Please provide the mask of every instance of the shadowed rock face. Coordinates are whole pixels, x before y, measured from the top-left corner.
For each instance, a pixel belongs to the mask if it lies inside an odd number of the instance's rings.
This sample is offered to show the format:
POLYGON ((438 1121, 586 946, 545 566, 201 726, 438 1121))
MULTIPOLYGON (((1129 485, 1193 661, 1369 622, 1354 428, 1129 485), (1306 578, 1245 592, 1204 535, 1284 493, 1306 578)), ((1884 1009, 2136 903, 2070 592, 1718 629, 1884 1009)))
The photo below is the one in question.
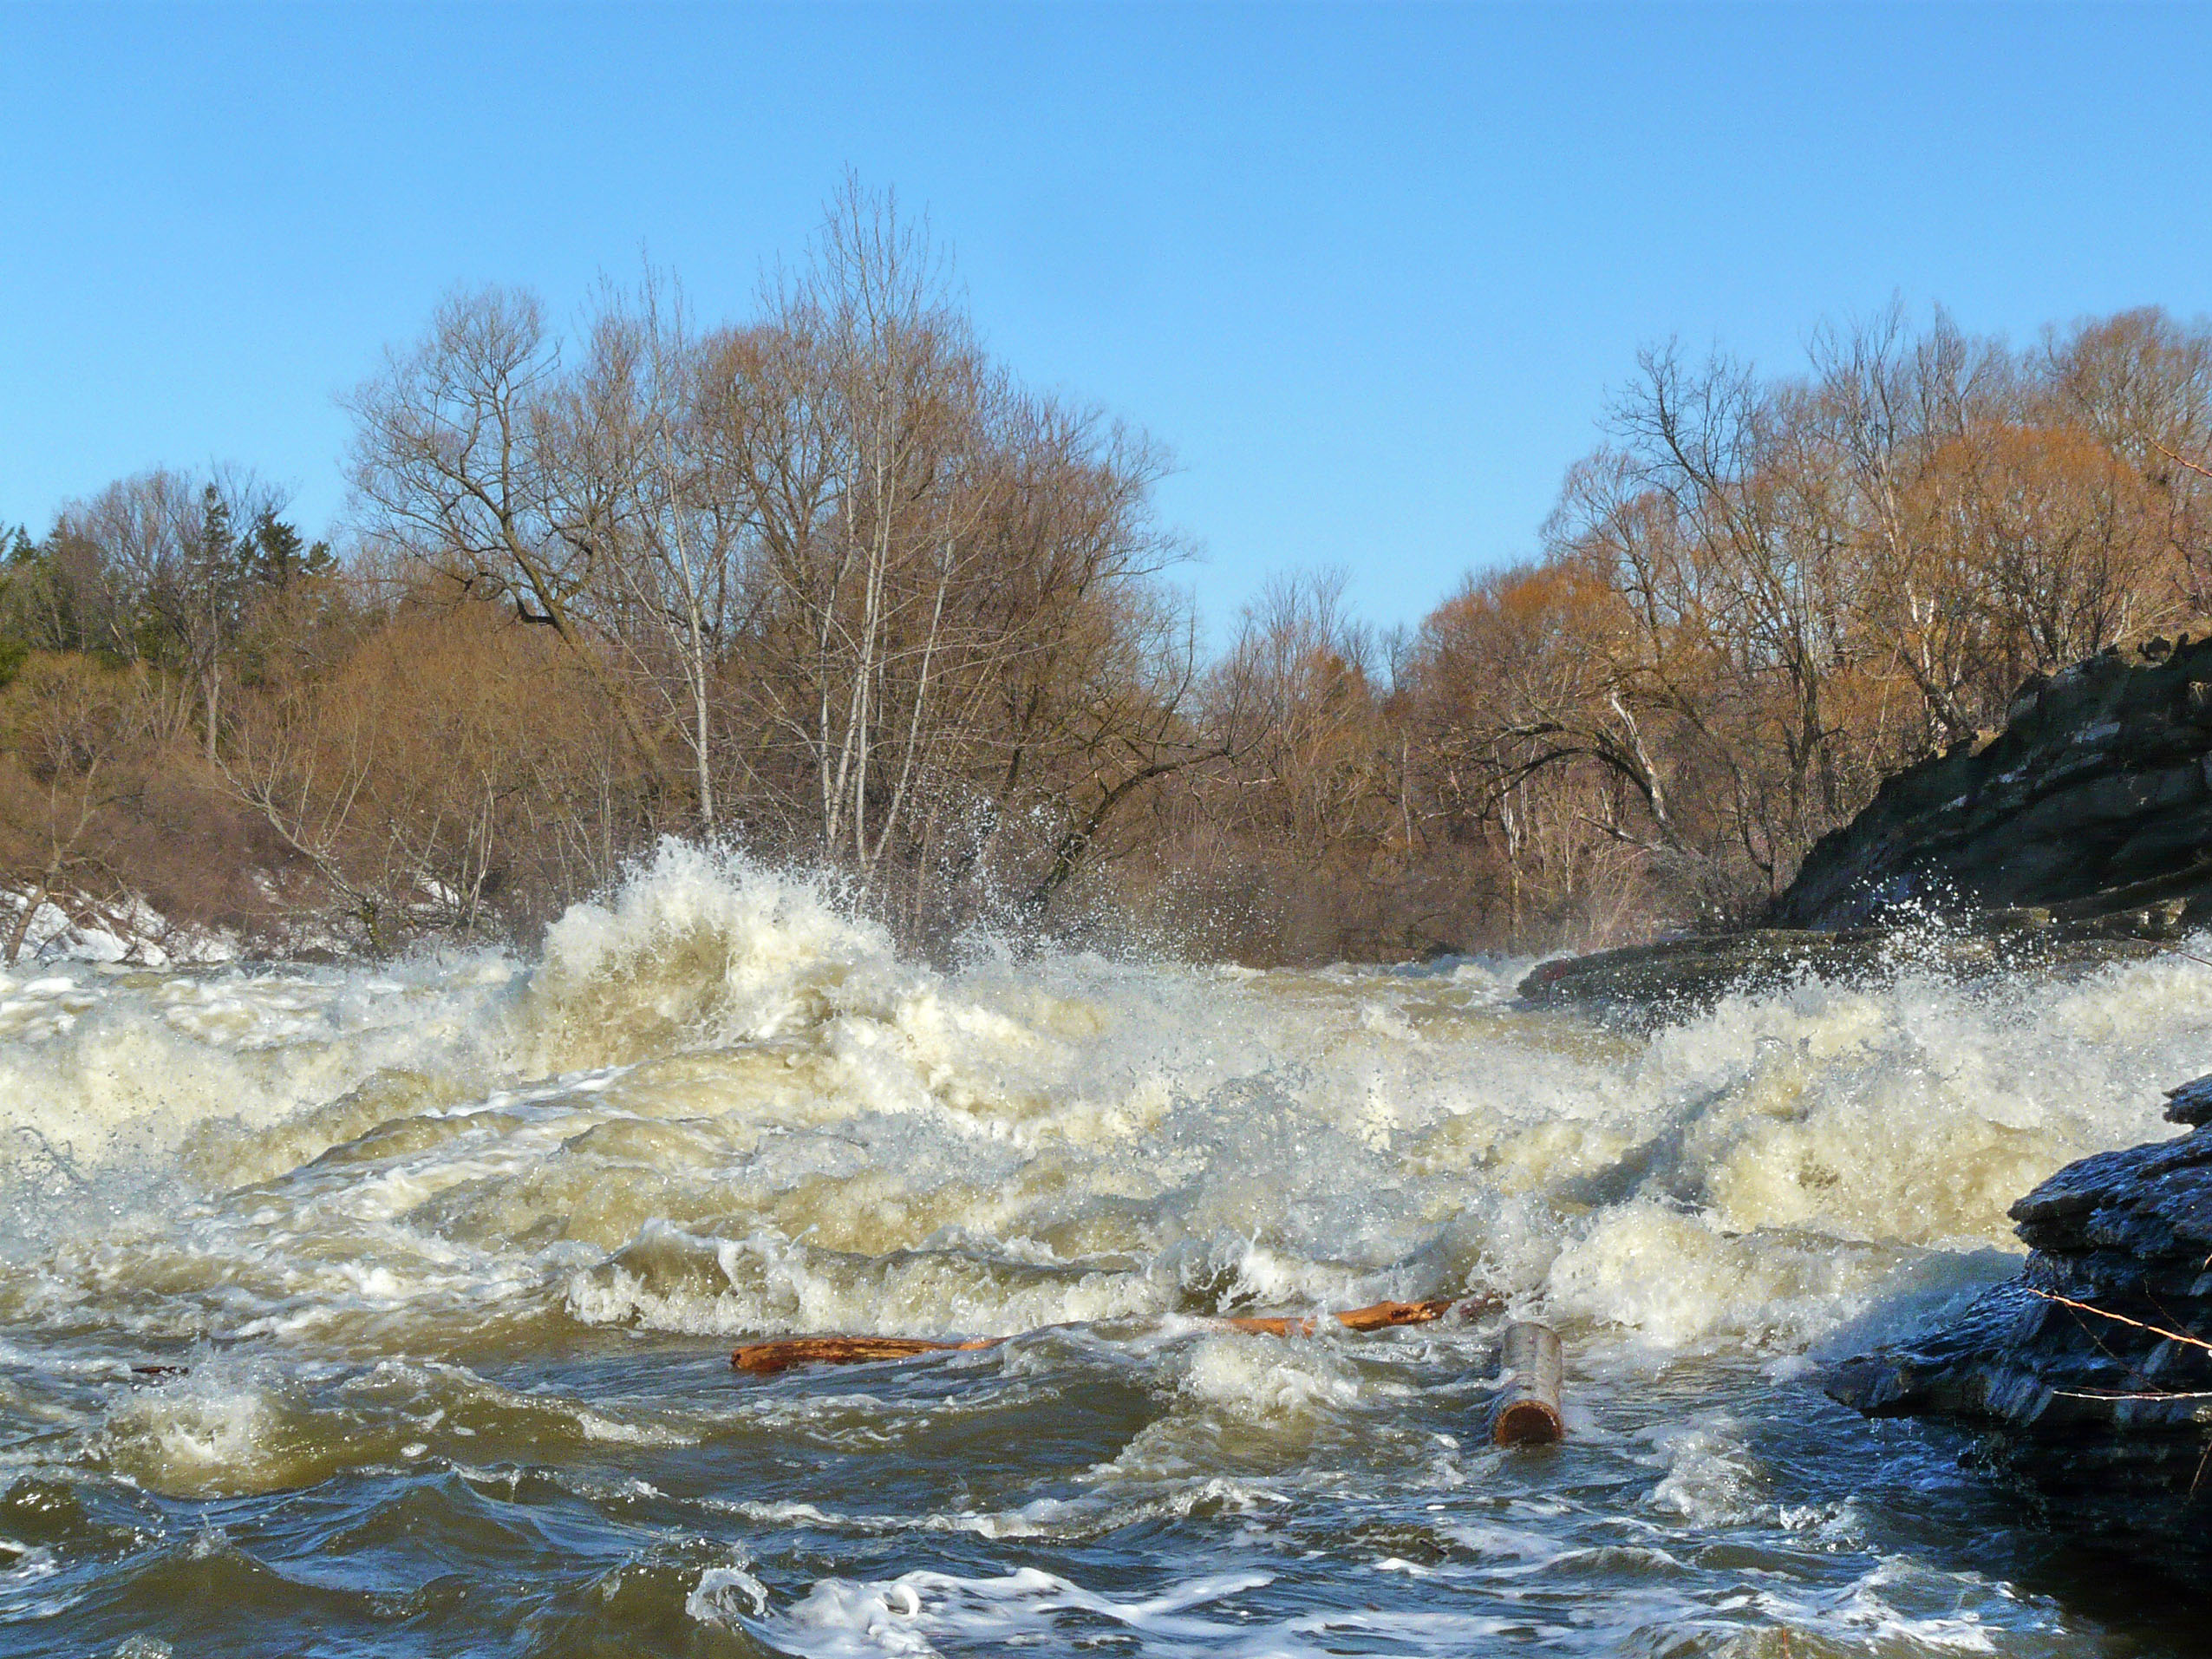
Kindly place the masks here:
POLYGON ((2163 1532, 2212 1512, 2212 1076, 2174 1091, 2167 1116, 2193 1127, 2178 1139, 2089 1157, 2066 1167, 2013 1205, 2010 1212, 2033 1251, 2020 1277, 1986 1294, 1938 1334, 1845 1362, 1828 1375, 1830 1395, 1869 1414, 1941 1416, 1989 1431, 1986 1460, 2026 1480, 2050 1502, 2054 1517, 2099 1527, 2163 1532))
POLYGON ((2002 734, 1987 734, 1889 779, 1865 811, 1815 846, 1762 929, 1634 946, 1540 964, 1519 987, 1532 1003, 1593 1003, 1661 1018, 1739 989, 1762 990, 1803 976, 1850 977, 1900 963, 1968 977, 2015 969, 2064 970, 2143 954, 2212 919, 2212 635, 2120 647, 2022 687, 2002 734))
POLYGON ((1779 927, 1831 929, 1860 925, 1902 906, 1941 912, 2047 906, 2059 923, 2136 909, 2176 925, 2212 914, 2212 641, 2184 635, 2122 646, 2022 687, 2001 734, 1985 734, 1889 778, 1864 812, 1814 846, 1771 918, 1779 927))
POLYGON ((2000 912, 1951 931, 1867 927, 1837 931, 1760 929, 1631 946, 1542 963, 1519 982, 1518 995, 1535 1006, 1585 1005, 1608 1009, 1634 1023, 1649 1025, 1695 1012, 1732 992, 1769 990, 1806 978, 1854 979, 1902 967, 1972 980, 2013 970, 2069 971, 2157 954, 2164 929, 2129 912, 2059 924, 2043 912, 2000 912))

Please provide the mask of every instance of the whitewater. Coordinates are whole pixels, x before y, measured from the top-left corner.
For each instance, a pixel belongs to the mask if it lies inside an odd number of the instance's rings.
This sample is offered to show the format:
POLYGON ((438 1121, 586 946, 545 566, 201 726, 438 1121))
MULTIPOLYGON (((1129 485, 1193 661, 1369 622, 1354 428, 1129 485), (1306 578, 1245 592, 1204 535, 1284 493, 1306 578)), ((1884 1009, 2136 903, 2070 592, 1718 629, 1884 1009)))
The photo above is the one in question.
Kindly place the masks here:
POLYGON ((906 1655, 1093 1651, 1145 1655, 2163 1653, 2188 1651, 2194 1627, 2171 1591, 2087 1553, 1961 1461, 1971 1440, 1940 1424, 1862 1421, 1817 1392, 1822 1361, 1920 1327, 2018 1266, 2006 1205, 2072 1158, 2164 1136, 2162 1090, 2212 1068, 2211 950, 1966 985, 1901 959, 1860 984, 1798 983, 1661 1021, 1528 1009, 1512 994, 1524 961, 1266 972, 974 944, 956 968, 917 963, 810 884, 671 846, 607 898, 563 917, 534 956, 453 952, 375 965, 27 963, 0 981, 0 1652, 14 1655, 906 1655), (1560 1329, 1568 1351, 1566 1443, 1506 1453, 1482 1438, 1490 1336, 1457 1323, 1284 1340, 1211 1328, 1208 1316, 1488 1293, 1560 1329), (729 1347, 752 1336, 827 1332, 1014 1338, 986 1350, 759 1379, 731 1371, 729 1347))

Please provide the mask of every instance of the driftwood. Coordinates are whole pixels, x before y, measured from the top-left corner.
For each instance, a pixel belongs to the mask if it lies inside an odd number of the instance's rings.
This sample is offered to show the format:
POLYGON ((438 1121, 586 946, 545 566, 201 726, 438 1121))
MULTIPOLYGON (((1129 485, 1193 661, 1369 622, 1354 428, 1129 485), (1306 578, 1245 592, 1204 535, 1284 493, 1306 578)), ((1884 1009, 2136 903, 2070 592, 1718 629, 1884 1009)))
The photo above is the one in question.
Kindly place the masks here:
POLYGON ((1543 1444, 1558 1441, 1564 1433, 1561 1408, 1562 1357, 1559 1336, 1547 1326, 1516 1321, 1506 1327, 1500 1345, 1500 1363, 1506 1378, 1491 1408, 1490 1431, 1492 1442, 1499 1446, 1543 1444))
MULTIPOLYGON (((773 1375, 800 1365, 852 1364, 905 1358, 932 1352, 972 1351, 989 1348, 1008 1338, 991 1337, 951 1342, 910 1338, 838 1336, 778 1339, 739 1346, 731 1355, 734 1368, 757 1375, 773 1375)), ((1504 1304, 1498 1297, 1445 1298, 1417 1302, 1386 1301, 1328 1316, 1352 1330, 1363 1331, 1432 1323, 1458 1310, 1460 1317, 1471 1318, 1498 1310, 1504 1304)), ((1311 1336, 1316 1329, 1318 1316, 1224 1317, 1207 1322, 1217 1329, 1283 1337, 1311 1336)))
MULTIPOLYGON (((1462 1319, 1477 1317, 1503 1307, 1502 1298, 1480 1297, 1460 1300, 1445 1298, 1411 1303, 1387 1301, 1328 1316, 1350 1329, 1362 1331, 1432 1323, 1457 1310, 1462 1319)), ((1282 1336, 1307 1336, 1315 1334, 1319 1316, 1224 1316, 1207 1322, 1216 1327, 1241 1332, 1282 1336)))
MULTIPOLYGON (((1537 1323, 1512 1322, 1504 1329, 1499 1355, 1503 1381, 1488 1410, 1489 1438, 1498 1446, 1550 1444, 1563 1438, 1561 1343, 1556 1331, 1537 1323)), ((956 1342, 915 1338, 833 1336, 777 1339, 739 1346, 732 1354, 733 1367, 754 1375, 771 1375, 800 1366, 853 1364, 904 1359, 926 1354, 982 1350, 1009 1339, 990 1336, 956 1342)), ((1498 1311, 1504 1304, 1498 1297, 1379 1303, 1327 1316, 1350 1330, 1366 1331, 1432 1323, 1455 1313, 1464 1320, 1498 1311)), ((1311 1336, 1321 1316, 1223 1317, 1205 1322, 1210 1328, 1281 1337, 1311 1336)))
POLYGON ((741 1346, 733 1352, 734 1368, 759 1375, 773 1375, 797 1366, 813 1364, 855 1364, 911 1357, 923 1353, 976 1350, 991 1347, 1004 1338, 982 1338, 956 1342, 910 1338, 835 1336, 786 1339, 741 1346))

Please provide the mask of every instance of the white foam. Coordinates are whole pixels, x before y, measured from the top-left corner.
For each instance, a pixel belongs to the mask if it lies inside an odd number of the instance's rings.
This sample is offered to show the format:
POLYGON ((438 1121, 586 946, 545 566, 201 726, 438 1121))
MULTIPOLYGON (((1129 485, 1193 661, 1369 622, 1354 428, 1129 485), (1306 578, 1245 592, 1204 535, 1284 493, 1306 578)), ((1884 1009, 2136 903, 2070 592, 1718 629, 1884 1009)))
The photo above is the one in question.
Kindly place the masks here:
MULTIPOLYGON (((809 1655, 1062 1647, 1080 1635, 1157 1653, 1452 1652, 1537 1641, 1591 1651, 1740 1647, 1774 1625, 1846 1650, 1977 1651, 2046 1616, 2012 1588, 1884 1558, 1881 1519, 1760 1460, 1753 1427, 1683 1389, 1725 1374, 1739 1412, 1833 1344, 1887 1334, 2015 1264, 2005 1205, 2070 1157, 2164 1133, 2158 1092, 2206 1063, 2212 969, 2175 958, 1969 990, 1928 976, 1732 997, 1644 1039, 1511 1003, 1512 963, 1265 974, 985 950, 957 972, 902 959, 821 889, 710 854, 669 849, 607 901, 564 918, 534 964, 485 953, 356 969, 100 971, 76 963, 0 978, 0 1101, 13 1130, 0 1196, 14 1225, 0 1253, 0 1355, 41 1426, 9 1459, 193 1498, 310 1486, 344 1470, 414 1481, 444 1467, 503 1495, 548 1477, 597 1504, 694 1506, 700 1530, 735 1525, 762 1558, 686 1556, 674 1592, 691 1617, 809 1655), (1489 1290, 1568 1331, 1572 1471, 1600 1473, 1564 1496, 1515 1491, 1541 1473, 1465 1433, 1490 1356, 1465 1328, 1279 1340, 1221 1330, 1208 1315, 1321 1309, 1489 1290), (963 1492, 911 1505, 865 1477, 708 1499, 626 1473, 741 1434, 872 1471, 1102 1380, 1081 1451, 986 1458, 963 1492), (618 1329, 695 1334, 728 1389, 583 1400, 488 1381, 518 1356, 619 1352, 618 1329), (838 1377, 730 1378, 717 1350, 751 1335, 819 1330, 1018 1337, 997 1347, 838 1377), (1078 1551, 1158 1526, 1185 1553, 1092 1588, 1078 1551), (868 1565, 821 1578, 818 1555, 767 1556, 759 1535, 819 1529, 866 1543, 868 1565), (1785 1563, 1752 1584, 1701 1564, 1710 1539, 1741 1536, 1785 1563), (196 1336, 190 1375, 150 1384, 123 1368, 196 1336), (1341 1603, 1316 1602, 1295 1564, 1341 1549, 1341 1603)), ((52 1591, 22 1551, 23 1595, 52 1591)), ((669 1595, 657 1566, 624 1593, 669 1595)))
POLYGON ((1061 1615, 1080 1614, 1142 1639, 1149 1650, 1188 1651, 1193 1641, 1210 1647, 1250 1630, 1219 1617, 1200 1617, 1192 1610, 1230 1599, 1273 1581, 1266 1571, 1229 1574, 1188 1581, 1157 1597, 1125 1601, 1089 1591, 1063 1577, 1030 1567, 1003 1576, 966 1577, 931 1571, 912 1571, 884 1583, 858 1583, 830 1577, 818 1583, 805 1599, 761 1626, 772 1641, 785 1642, 814 1659, 936 1654, 934 1638, 957 1638, 962 1644, 1033 1645, 1056 1637, 1061 1615))
POLYGON ((110 1412, 101 1447, 108 1462, 127 1479, 167 1495, 201 1496, 263 1491, 290 1483, 288 1464, 281 1444, 284 1411, 278 1397, 279 1383, 260 1368, 204 1361, 185 1376, 129 1393, 110 1412))
MULTIPOLYGON (((0 1310, 23 1316, 77 1302, 121 1327, 346 1344, 392 1323, 549 1318, 717 1336, 828 1329, 963 1336, 1167 1315, 1173 1309, 1294 1310, 1489 1288, 1664 1354, 1746 1341, 1783 1355, 1984 1279, 2011 1240, 2005 1205, 2070 1157, 2162 1133, 2158 1090, 2202 1066, 2212 970, 2177 957, 2116 966, 2066 983, 2022 976, 1977 992, 1929 976, 1736 996, 1640 1042, 1504 1001, 1517 963, 1257 975, 985 950, 957 974, 903 960, 821 887, 671 845, 604 905, 578 906, 553 928, 534 967, 480 953, 377 968, 104 975, 77 965, 0 981, 0 1084, 17 1212, 0 1310)), ((1235 1343, 1198 1347, 1183 1387, 1278 1414, 1334 1408, 1342 1378, 1242 1379, 1235 1343)))
POLYGON ((770 1597, 765 1585, 747 1570, 748 1564, 741 1555, 730 1564, 706 1569, 683 1603, 686 1615, 699 1623, 735 1624, 747 1614, 756 1616, 767 1612, 770 1597))

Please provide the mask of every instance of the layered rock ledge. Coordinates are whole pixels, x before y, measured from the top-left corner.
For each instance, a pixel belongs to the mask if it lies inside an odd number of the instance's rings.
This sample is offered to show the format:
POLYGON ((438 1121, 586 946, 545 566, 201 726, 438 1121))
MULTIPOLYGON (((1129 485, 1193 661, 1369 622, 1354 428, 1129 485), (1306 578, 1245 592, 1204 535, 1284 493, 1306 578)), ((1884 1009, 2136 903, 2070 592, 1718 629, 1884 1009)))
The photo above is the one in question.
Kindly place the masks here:
POLYGON ((1771 917, 1779 927, 1832 929, 1867 924, 1902 905, 1958 913, 2048 906, 2055 921, 2077 922, 2133 911, 2137 930, 2178 927, 2212 916, 2212 638, 2183 634, 2122 645, 2020 688, 2001 733, 1985 733, 1888 779, 1863 813, 1814 846, 1771 917))
POLYGON ((1837 1366, 1824 1382, 1830 1396, 1868 1414, 1941 1417, 1985 1432, 1982 1461, 2024 1481, 2059 1518, 2088 1528, 2170 1534, 2212 1498, 2212 1077, 2173 1090, 2167 1116, 2192 1128, 2174 1140, 2089 1157, 2067 1166, 2014 1205, 2010 1213, 2032 1252, 2018 1277, 1987 1292, 1942 1329, 1923 1339, 1877 1350, 1837 1366))
POLYGON ((1863 813, 1817 843, 1761 929, 1625 948, 1539 965, 1519 987, 1528 1002, 1678 1005, 1799 978, 1852 976, 1899 963, 1968 976, 2024 967, 2063 968, 2155 953, 2160 944, 2212 922, 2212 638, 2182 634, 2116 648, 2020 688, 2002 733, 1986 733, 1889 778, 1863 813))
POLYGON ((1615 1008, 1643 1020, 1659 1020, 1700 1008, 1731 992, 1772 990, 1806 977, 1839 979, 1903 968, 1971 979, 2016 970, 2067 970, 2157 955, 2168 928, 2139 934, 2136 918, 2124 912, 2071 922, 2032 911, 1996 913, 1956 927, 1864 927, 1837 931, 1760 929, 1626 947, 1541 963, 1519 982, 1519 997, 1534 1006, 1585 1005, 1615 1008))

